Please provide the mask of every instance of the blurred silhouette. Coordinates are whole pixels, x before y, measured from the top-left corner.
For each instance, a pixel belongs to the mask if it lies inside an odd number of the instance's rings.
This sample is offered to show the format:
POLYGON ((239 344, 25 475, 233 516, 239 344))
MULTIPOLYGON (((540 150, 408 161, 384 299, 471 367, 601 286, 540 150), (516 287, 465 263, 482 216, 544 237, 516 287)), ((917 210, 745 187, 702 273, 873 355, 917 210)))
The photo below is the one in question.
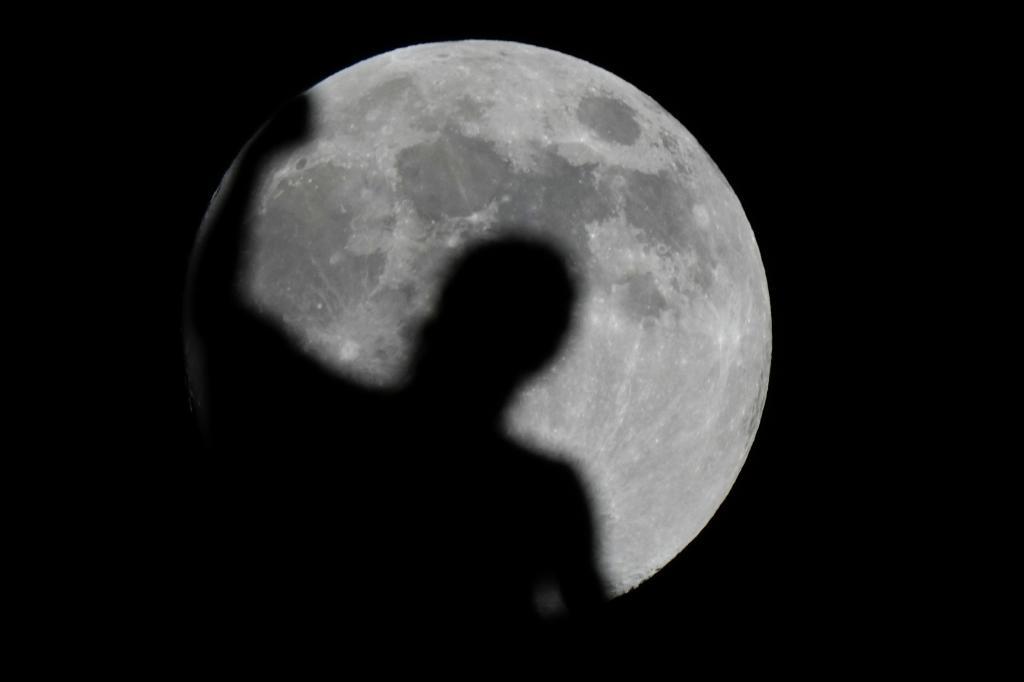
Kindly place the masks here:
POLYGON ((423 327, 408 383, 396 391, 373 391, 337 377, 304 354, 280 328, 252 310, 238 291, 247 239, 245 221, 259 168, 273 155, 302 139, 308 128, 308 103, 301 97, 282 110, 243 152, 218 195, 197 253, 187 307, 190 371, 198 414, 210 446, 209 469, 198 474, 209 483, 194 531, 202 568, 191 611, 208 644, 232 657, 325 659, 384 654, 447 667, 490 656, 548 657, 571 646, 592 623, 606 595, 596 569, 589 505, 574 471, 509 439, 501 429, 502 414, 521 383, 549 361, 570 328, 575 284, 557 250, 520 236, 493 239, 470 249, 450 270, 435 317, 423 327))

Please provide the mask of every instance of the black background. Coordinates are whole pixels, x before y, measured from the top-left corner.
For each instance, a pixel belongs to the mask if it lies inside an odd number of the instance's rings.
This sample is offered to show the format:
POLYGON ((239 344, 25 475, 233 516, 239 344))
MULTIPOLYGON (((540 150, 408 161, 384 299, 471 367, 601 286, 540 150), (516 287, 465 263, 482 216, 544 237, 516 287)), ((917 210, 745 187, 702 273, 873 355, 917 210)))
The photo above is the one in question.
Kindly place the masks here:
POLYGON ((909 159, 919 153, 917 109, 906 104, 944 72, 951 53, 907 41, 907 26, 829 18, 806 25, 807 17, 771 17, 738 30, 724 18, 644 16, 594 27, 584 19, 524 16, 496 19, 507 10, 487 7, 454 20, 430 14, 367 18, 284 14, 250 23, 237 18, 215 23, 171 16, 128 33, 112 55, 120 78, 113 90, 126 133, 145 141, 151 161, 136 172, 149 252, 158 255, 140 266, 157 286, 146 294, 146 306, 161 318, 144 356, 130 361, 139 368, 127 437, 136 447, 130 466, 140 481, 135 503, 153 515, 147 534, 158 539, 152 557, 138 560, 137 570, 200 571, 181 551, 191 496, 205 466, 189 403, 181 341, 181 300, 191 245, 211 195, 242 145, 283 101, 359 60, 414 43, 467 38, 514 40, 563 51, 613 72, 655 99, 687 128, 715 161, 743 204, 764 260, 772 306, 773 354, 767 402, 754 445, 733 489, 709 524, 678 557, 641 587, 611 604, 609 621, 626 650, 730 664, 765 660, 865 662, 929 638, 948 603, 933 600, 931 570, 923 567, 926 538, 920 505, 907 497, 907 472, 922 454, 906 426, 919 421, 918 351, 910 338, 922 315, 908 281, 904 240, 922 229, 910 198, 909 159))

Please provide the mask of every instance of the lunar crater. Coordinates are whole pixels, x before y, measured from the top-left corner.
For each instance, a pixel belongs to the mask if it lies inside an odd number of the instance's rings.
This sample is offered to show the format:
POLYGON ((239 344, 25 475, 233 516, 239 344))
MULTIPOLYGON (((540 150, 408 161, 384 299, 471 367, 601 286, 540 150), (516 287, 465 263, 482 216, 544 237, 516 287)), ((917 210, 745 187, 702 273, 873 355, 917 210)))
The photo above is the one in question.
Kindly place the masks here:
POLYGON ((641 134, 641 129, 636 120, 636 112, 624 102, 616 98, 602 95, 587 95, 581 99, 576 112, 577 119, 604 140, 624 145, 630 145, 637 141, 641 134))
POLYGON ((491 202, 508 180, 510 173, 508 161, 495 151, 492 144, 478 138, 468 137, 449 129, 432 141, 418 144, 402 150, 398 153, 397 166, 403 193, 410 198, 418 213, 426 219, 435 221, 464 216, 477 212, 491 202))

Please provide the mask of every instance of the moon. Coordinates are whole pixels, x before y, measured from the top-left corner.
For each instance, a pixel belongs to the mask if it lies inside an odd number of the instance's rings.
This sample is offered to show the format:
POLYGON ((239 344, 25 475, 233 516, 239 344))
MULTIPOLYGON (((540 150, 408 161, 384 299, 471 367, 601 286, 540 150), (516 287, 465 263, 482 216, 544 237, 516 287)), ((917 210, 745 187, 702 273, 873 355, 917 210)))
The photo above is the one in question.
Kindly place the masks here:
POLYGON ((630 591, 674 558, 706 525, 732 487, 752 445, 765 402, 771 354, 771 318, 766 276, 753 232, 736 195, 706 152, 673 116, 635 87, 597 66, 559 52, 518 43, 476 40, 416 45, 369 58, 311 87, 312 133, 304 143, 276 157, 258 179, 258 192, 246 221, 249 244, 242 287, 251 304, 279 324, 327 369, 367 385, 386 387, 400 383, 413 353, 411 330, 433 313, 445 267, 468 245, 512 227, 558 242, 582 277, 582 293, 572 337, 552 363, 517 395, 506 421, 510 432, 575 465, 589 493, 595 510, 600 567, 614 595, 630 591))

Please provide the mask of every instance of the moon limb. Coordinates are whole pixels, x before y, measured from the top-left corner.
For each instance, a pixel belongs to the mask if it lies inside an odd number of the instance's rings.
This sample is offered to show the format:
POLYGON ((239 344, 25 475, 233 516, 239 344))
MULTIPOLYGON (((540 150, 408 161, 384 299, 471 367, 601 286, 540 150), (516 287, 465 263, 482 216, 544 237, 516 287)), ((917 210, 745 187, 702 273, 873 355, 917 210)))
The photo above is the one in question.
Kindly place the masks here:
POLYGON ((250 217, 257 253, 247 282, 251 297, 304 340, 328 366, 366 382, 387 385, 400 376, 411 352, 403 332, 431 313, 439 273, 461 247, 499 225, 511 223, 542 230, 564 243, 587 278, 577 332, 555 364, 523 390, 509 416, 510 429, 575 462, 591 490, 597 512, 602 564, 614 592, 624 593, 654 573, 686 546, 714 514, 741 469, 763 410, 771 348, 770 309, 763 267, 752 230, 732 189, 690 134, 658 104, 622 79, 580 60, 541 48, 504 42, 468 41, 413 46, 375 57, 335 74, 310 90, 316 117, 314 138, 267 172, 256 214, 250 217))

